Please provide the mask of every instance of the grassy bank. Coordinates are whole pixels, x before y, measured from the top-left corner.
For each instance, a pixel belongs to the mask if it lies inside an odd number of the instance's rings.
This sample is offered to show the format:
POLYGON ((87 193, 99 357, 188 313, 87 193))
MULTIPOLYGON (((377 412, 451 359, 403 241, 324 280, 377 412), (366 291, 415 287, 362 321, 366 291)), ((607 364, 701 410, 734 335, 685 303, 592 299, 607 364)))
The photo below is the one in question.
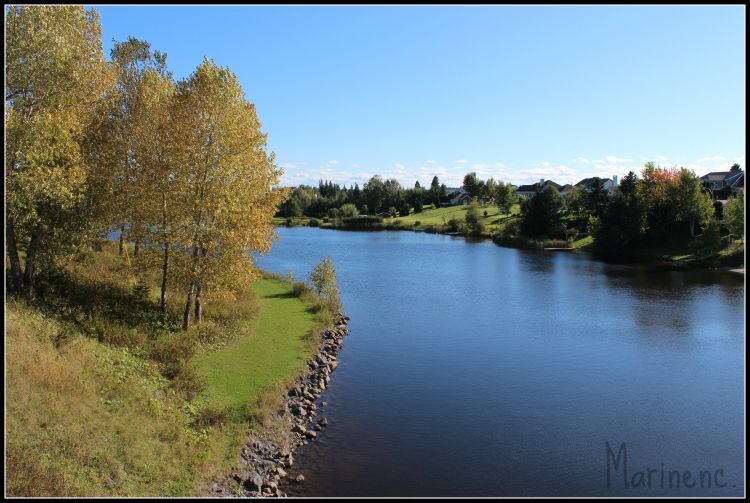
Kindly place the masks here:
POLYGON ((309 291, 273 277, 263 277, 235 298, 215 299, 207 303, 203 324, 181 332, 176 311, 163 322, 157 308, 158 278, 134 273, 108 242, 101 250, 67 263, 60 273, 40 279, 39 297, 34 301, 6 299, 6 490, 9 495, 38 496, 197 496, 208 481, 231 470, 248 430, 272 427, 276 409, 282 402, 284 389, 306 365, 318 329, 330 316, 309 291), (141 278, 149 288, 135 288, 141 278))
POLYGON ((255 282, 254 289, 260 303, 258 316, 244 322, 243 334, 218 350, 206 352, 196 357, 197 369, 207 380, 207 388, 200 398, 216 407, 230 407, 236 417, 242 419, 248 414, 254 417, 265 413, 268 408, 260 407, 269 397, 262 397, 266 392, 287 384, 294 380, 305 367, 310 355, 313 330, 317 323, 315 315, 309 310, 309 306, 294 294, 290 286, 282 281, 271 278, 265 278, 255 282))
MULTIPOLYGON (((468 206, 452 206, 439 208, 426 208, 420 213, 411 212, 408 216, 398 216, 384 219, 378 225, 367 225, 371 229, 394 230, 412 230, 439 233, 457 232, 456 226, 452 225, 451 220, 460 225, 464 223, 468 206)), ((489 205, 479 206, 480 216, 480 221, 484 228, 483 237, 490 238, 510 217, 518 214, 521 210, 517 205, 512 209, 510 214, 503 214, 497 206, 489 205)), ((274 225, 287 226, 319 226, 323 228, 347 228, 345 220, 325 218, 318 219, 306 217, 288 218, 275 217, 274 225)))

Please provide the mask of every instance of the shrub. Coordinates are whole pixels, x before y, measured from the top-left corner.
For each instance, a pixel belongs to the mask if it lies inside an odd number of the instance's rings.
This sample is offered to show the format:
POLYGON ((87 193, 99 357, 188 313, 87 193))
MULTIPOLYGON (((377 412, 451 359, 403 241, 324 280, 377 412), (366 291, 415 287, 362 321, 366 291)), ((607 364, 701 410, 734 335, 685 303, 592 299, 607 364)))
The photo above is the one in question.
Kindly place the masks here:
POLYGON ((310 280, 317 294, 332 305, 337 305, 339 302, 339 289, 336 280, 336 272, 331 257, 324 257, 314 268, 310 275, 310 280))
POLYGON ((421 221, 417 220, 414 222, 414 226, 416 227, 421 225, 421 221))
POLYGON ((342 205, 340 209, 342 217, 354 217, 359 216, 359 211, 355 205, 350 203, 342 205))
POLYGON ((192 426, 196 428, 207 428, 227 425, 233 416, 233 409, 229 406, 225 406, 223 407, 216 405, 209 404, 200 410, 192 421, 192 426))
POLYGON ((320 222, 318 219, 314 218, 310 218, 308 222, 308 225, 311 227, 318 227, 320 226, 320 222))
POLYGON ((159 334, 153 344, 151 352, 151 358, 159 362, 170 364, 177 362, 186 361, 194 355, 197 343, 197 334, 195 330, 186 332, 170 333, 166 332, 159 334))
POLYGON ((457 218, 453 217, 447 222, 445 229, 449 232, 457 232, 459 231, 461 227, 461 223, 457 218))
POLYGON ((131 297, 134 303, 141 305, 148 304, 150 300, 150 287, 143 279, 139 279, 133 287, 132 286, 131 297))
POLYGON ((354 217, 346 217, 341 220, 343 227, 358 228, 364 228, 382 226, 383 222, 383 218, 378 216, 361 215, 354 217))
POLYGON ((172 386, 176 391, 184 396, 188 400, 192 400, 202 391, 206 389, 206 383, 202 376, 199 375, 193 366, 185 364, 177 364, 169 367, 169 371, 172 381, 172 386))

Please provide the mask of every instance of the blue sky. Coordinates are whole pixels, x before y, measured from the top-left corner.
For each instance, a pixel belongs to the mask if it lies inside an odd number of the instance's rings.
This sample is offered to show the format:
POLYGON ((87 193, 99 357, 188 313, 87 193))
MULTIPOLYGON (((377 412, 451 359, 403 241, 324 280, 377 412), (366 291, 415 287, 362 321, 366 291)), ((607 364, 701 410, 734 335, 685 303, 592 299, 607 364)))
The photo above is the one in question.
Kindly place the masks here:
POLYGON ((687 166, 699 173, 728 168, 733 162, 745 163, 745 11, 743 6, 579 7, 506 6, 360 7, 267 6, 224 7, 98 7, 107 55, 114 39, 123 40, 132 34, 168 54, 168 64, 177 79, 188 76, 205 55, 232 69, 241 81, 248 99, 255 104, 277 162, 284 170, 283 185, 314 184, 321 178, 348 184, 365 181, 374 174, 397 178, 403 185, 427 184, 435 173, 449 186, 458 185, 466 171, 519 184, 545 178, 564 183, 594 175, 609 176, 639 169, 647 159, 665 166, 687 166))

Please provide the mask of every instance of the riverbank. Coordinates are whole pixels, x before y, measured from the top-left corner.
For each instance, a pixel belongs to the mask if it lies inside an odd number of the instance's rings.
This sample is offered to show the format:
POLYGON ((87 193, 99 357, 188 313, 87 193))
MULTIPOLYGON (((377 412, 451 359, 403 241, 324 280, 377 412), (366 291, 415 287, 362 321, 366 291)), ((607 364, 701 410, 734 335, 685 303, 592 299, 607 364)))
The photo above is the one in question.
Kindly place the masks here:
MULTIPOLYGON (((331 376, 338 366, 337 357, 343 344, 343 337, 348 334, 347 322, 350 318, 339 313, 336 326, 323 332, 315 354, 307 363, 307 370, 296 380, 287 393, 284 405, 269 425, 262 429, 253 431, 241 449, 237 466, 229 475, 222 477, 211 485, 207 492, 208 496, 247 496, 252 497, 271 496, 282 497, 286 495, 279 486, 287 475, 287 469, 293 465, 295 449, 316 439, 317 432, 328 425, 327 417, 316 418, 317 408, 315 403, 330 382, 331 376)), ((304 483, 304 477, 298 476, 293 483, 304 483)))
POLYGON ((138 277, 110 242, 65 265, 58 274, 40 278, 38 297, 32 301, 6 298, 6 492, 15 496, 191 496, 204 494, 213 481, 234 469, 249 431, 274 433, 268 426, 284 406, 286 393, 306 371, 309 358, 317 356, 322 331, 339 321, 307 290, 270 274, 255 281, 251 288, 232 297, 206 299, 203 321, 184 333, 179 326, 180 299, 173 293, 168 318, 163 320, 158 307, 159 279, 144 273, 138 277))
POLYGON ((363 231, 406 231, 430 233, 461 237, 471 241, 492 240, 496 245, 512 248, 556 252, 588 252, 597 258, 608 262, 649 264, 674 269, 708 269, 719 270, 744 268, 744 243, 735 242, 726 245, 717 252, 707 254, 695 251, 687 242, 669 244, 661 246, 643 248, 621 253, 616 256, 605 256, 598 254, 594 248, 591 234, 569 241, 557 239, 537 239, 521 237, 498 237, 497 230, 519 216, 520 209, 516 205, 509 214, 501 214, 498 208, 489 205, 480 209, 480 213, 486 210, 488 214, 480 218, 484 231, 477 235, 472 235, 462 231, 460 227, 464 222, 467 206, 459 206, 425 210, 420 213, 413 213, 408 216, 385 219, 379 218, 377 222, 368 221, 364 225, 352 218, 350 223, 345 219, 317 219, 305 217, 285 219, 278 217, 274 218, 274 225, 287 227, 304 226, 318 227, 325 229, 363 231))

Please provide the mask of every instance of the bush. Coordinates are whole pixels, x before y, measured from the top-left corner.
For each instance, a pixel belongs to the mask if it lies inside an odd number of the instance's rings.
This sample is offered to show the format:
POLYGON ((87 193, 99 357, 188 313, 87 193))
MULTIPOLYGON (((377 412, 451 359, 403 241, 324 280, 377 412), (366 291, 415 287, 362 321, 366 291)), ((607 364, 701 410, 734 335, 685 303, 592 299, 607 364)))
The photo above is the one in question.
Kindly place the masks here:
POLYGON ((414 222, 414 226, 417 227, 421 225, 421 221, 417 220, 414 222))
POLYGON ((208 405, 201 409, 192 421, 192 426, 196 428, 208 428, 220 426, 223 426, 229 423, 233 415, 233 409, 229 406, 221 407, 217 405, 208 405))
POLYGON ((317 294, 332 305, 337 305, 339 302, 339 289, 336 280, 336 273, 331 257, 324 257, 314 268, 310 275, 310 280, 317 294))
POLYGON ((712 218, 701 235, 696 240, 694 246, 697 251, 707 254, 715 253, 721 246, 721 240, 719 224, 712 218))
POLYGON ((343 218, 341 222, 342 226, 350 228, 366 228, 382 226, 383 222, 383 218, 378 216, 361 215, 354 217, 347 217, 343 218))
POLYGON ((308 224, 311 227, 318 227, 320 226, 320 222, 318 219, 314 218, 310 218, 308 224))
POLYGON ((206 383, 202 376, 199 375, 193 366, 184 364, 170 366, 168 370, 172 380, 172 386, 176 391, 184 396, 188 400, 192 400, 201 392, 206 389, 206 383))
POLYGON ((144 305, 150 303, 150 288, 148 285, 143 279, 139 279, 136 283, 132 288, 131 295, 133 302, 140 305, 144 305))
POLYGON ((457 218, 453 217, 447 222, 446 226, 446 230, 449 232, 457 232, 459 231, 461 227, 461 223, 457 218))
POLYGON ((159 334, 153 344, 151 352, 151 358, 159 362, 170 364, 187 361, 194 355, 197 344, 197 334, 195 330, 186 332, 170 333, 166 332, 159 334))
POLYGON ((355 205, 350 203, 348 203, 341 206, 341 217, 354 217, 359 216, 359 211, 355 205))

